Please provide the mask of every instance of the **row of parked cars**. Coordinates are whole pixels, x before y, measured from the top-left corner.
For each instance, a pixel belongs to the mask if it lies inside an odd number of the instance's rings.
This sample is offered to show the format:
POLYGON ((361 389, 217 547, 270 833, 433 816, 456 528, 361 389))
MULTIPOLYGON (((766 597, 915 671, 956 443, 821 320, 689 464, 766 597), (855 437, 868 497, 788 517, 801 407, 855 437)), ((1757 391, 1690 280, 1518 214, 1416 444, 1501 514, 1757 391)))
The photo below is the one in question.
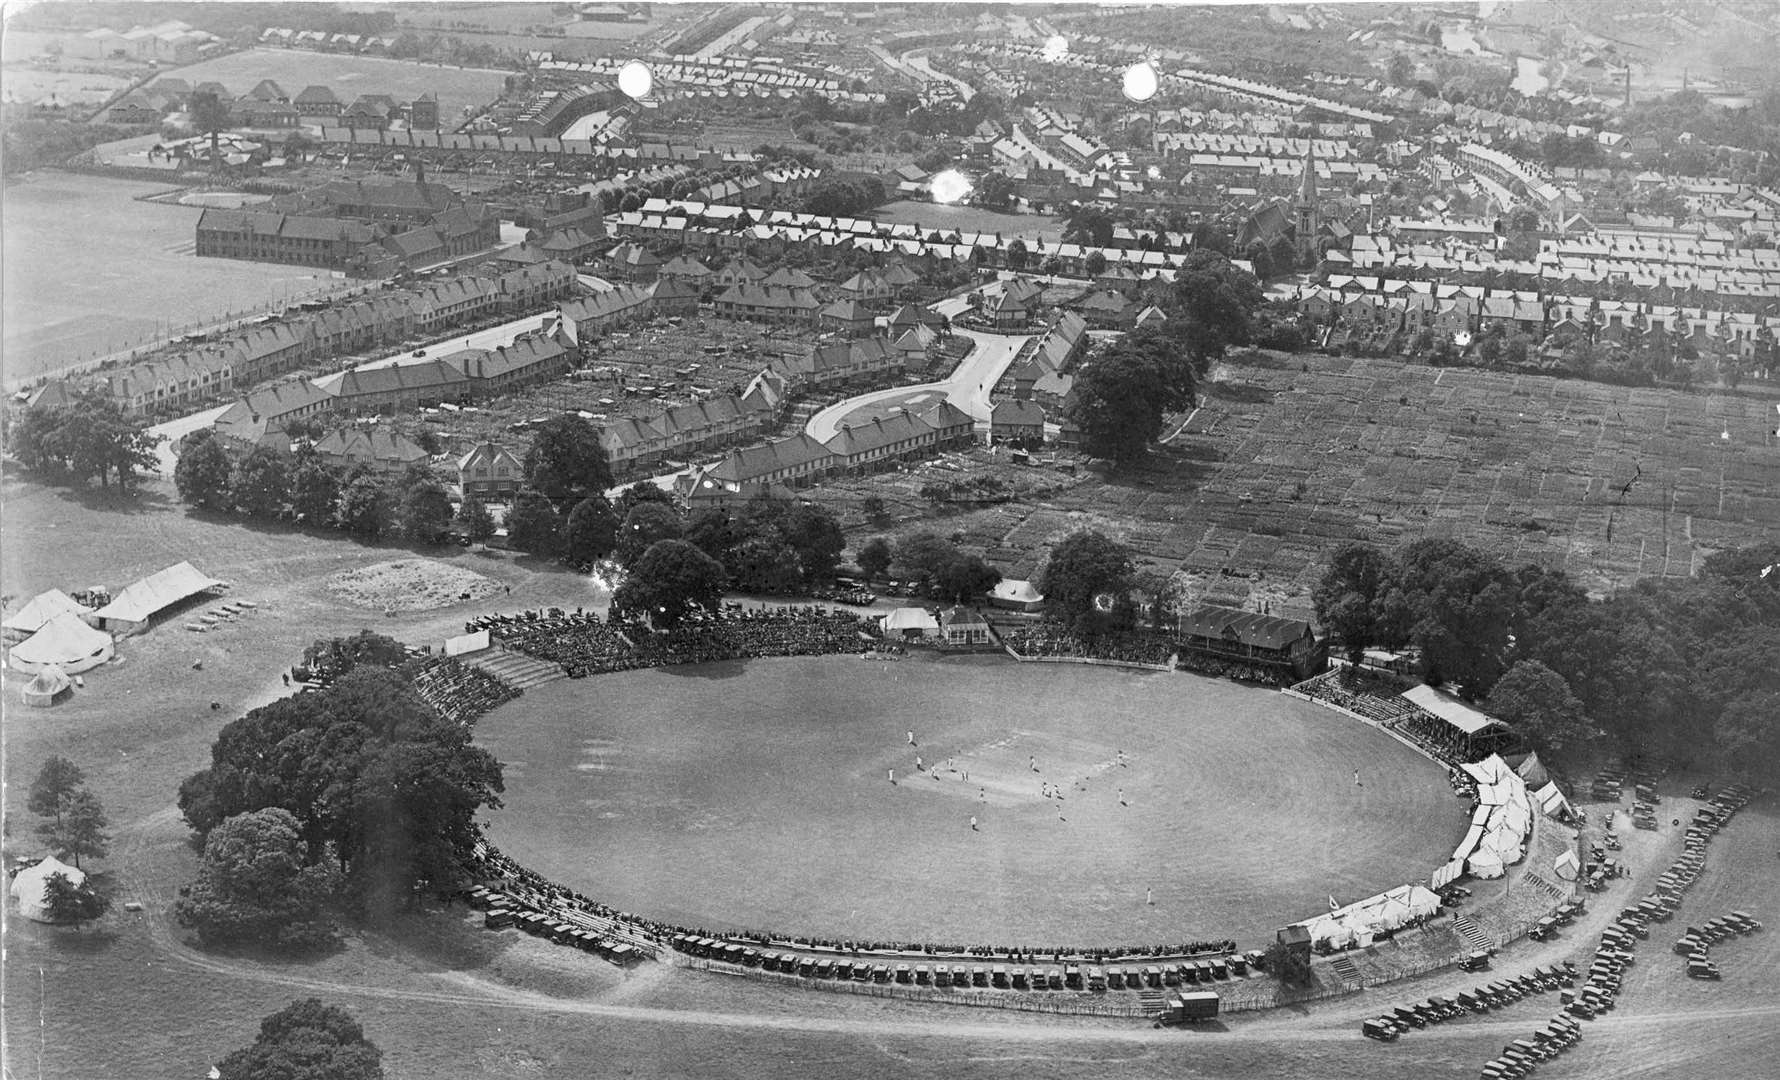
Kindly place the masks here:
POLYGON ((1434 996, 1421 1003, 1397 1007, 1389 1012, 1362 1022, 1361 1031, 1364 1036, 1384 1041, 1394 1041, 1410 1031, 1475 1013, 1483 1013, 1512 1004, 1530 995, 1541 994, 1573 986, 1577 976, 1574 964, 1567 961, 1560 965, 1537 968, 1529 974, 1492 981, 1451 997, 1434 996))
POLYGON ((1586 911, 1585 903, 1580 899, 1574 899, 1559 906, 1552 914, 1541 918, 1528 935, 1534 940, 1543 940, 1555 933, 1561 928, 1569 925, 1579 915, 1586 911))
POLYGON ((893 958, 828 957, 804 952, 779 952, 696 935, 679 934, 669 942, 675 950, 691 956, 722 961, 744 967, 816 979, 939 987, 1026 990, 1118 991, 1211 984, 1246 975, 1252 967, 1259 972, 1260 951, 1196 961, 1123 967, 1071 964, 1031 968, 1010 965, 913 963, 893 958))
POLYGON ((1710 960, 1709 947, 1732 936, 1753 933, 1762 929, 1762 924, 1743 911, 1733 911, 1728 914, 1710 920, 1701 927, 1689 926, 1674 947, 1674 952, 1687 958, 1685 972, 1691 978, 1717 980, 1721 975, 1715 963, 1710 960))
POLYGON ((540 911, 493 906, 484 912, 484 927, 495 930, 517 928, 529 934, 600 956, 619 967, 629 966, 644 959, 642 952, 632 945, 605 937, 593 929, 562 920, 540 911))

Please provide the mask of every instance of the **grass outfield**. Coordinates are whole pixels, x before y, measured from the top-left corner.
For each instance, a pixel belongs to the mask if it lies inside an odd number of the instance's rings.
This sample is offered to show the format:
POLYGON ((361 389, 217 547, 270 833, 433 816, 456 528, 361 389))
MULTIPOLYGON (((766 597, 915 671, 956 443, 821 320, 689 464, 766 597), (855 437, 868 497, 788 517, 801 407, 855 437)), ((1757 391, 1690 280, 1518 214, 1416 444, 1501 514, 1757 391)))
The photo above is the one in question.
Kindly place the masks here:
POLYGON ((1345 902, 1428 875, 1463 831, 1463 813, 1437 767, 1365 726, 1278 694, 1192 676, 1056 665, 1019 665, 1002 658, 916 658, 892 664, 832 657, 771 660, 625 673, 538 687, 478 724, 478 739, 507 765, 506 809, 488 816, 492 840, 526 866, 621 908, 688 925, 754 927, 837 936, 1008 943, 1161 941, 1232 936, 1253 947, 1284 922, 1314 914, 1332 893, 1345 902), (1061 808, 1038 794, 1043 780, 1066 788, 1061 808))
POLYGON ((438 96, 441 127, 453 131, 462 118, 464 107, 485 105, 500 94, 509 72, 489 69, 463 68, 418 62, 313 52, 305 50, 257 49, 224 56, 164 72, 194 85, 206 81, 219 81, 234 95, 244 95, 263 79, 273 79, 293 98, 312 83, 326 85, 347 105, 359 94, 383 93, 405 103, 430 90, 438 96))

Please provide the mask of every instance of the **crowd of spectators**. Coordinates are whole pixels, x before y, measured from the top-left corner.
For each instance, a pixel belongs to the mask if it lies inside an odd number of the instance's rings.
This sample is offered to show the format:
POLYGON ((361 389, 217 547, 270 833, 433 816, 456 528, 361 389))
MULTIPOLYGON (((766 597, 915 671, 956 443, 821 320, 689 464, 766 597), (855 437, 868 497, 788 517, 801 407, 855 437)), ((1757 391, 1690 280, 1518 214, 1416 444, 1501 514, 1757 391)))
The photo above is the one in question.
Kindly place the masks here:
POLYGON ((1285 687, 1292 685, 1296 675, 1288 668, 1257 662, 1212 655, 1183 648, 1177 654, 1176 669, 1219 678, 1227 678, 1266 686, 1285 687))
POLYGON ((670 630, 657 631, 640 622, 606 622, 593 612, 563 613, 559 608, 508 616, 488 616, 466 624, 466 631, 488 629, 493 639, 508 648, 561 665, 571 678, 637 668, 773 656, 821 655, 861 651, 870 645, 871 624, 854 613, 820 607, 783 606, 770 608, 732 609, 708 615, 670 630))
POLYGON ((468 726, 481 715, 520 695, 519 689, 481 670, 462 663, 452 657, 441 655, 426 655, 409 660, 398 669, 409 681, 419 695, 446 719, 463 726, 468 726))
POLYGON ((1084 638, 1053 624, 1039 623, 1003 632, 1003 641, 1021 656, 1081 658, 1123 663, 1167 666, 1176 649, 1175 644, 1163 635, 1141 631, 1110 631, 1091 638, 1084 638))
POLYGON ((744 945, 825 953, 975 958, 1025 962, 1078 962, 1093 963, 1224 956, 1237 951, 1233 940, 1089 946, 1055 944, 1036 946, 950 944, 789 936, 765 931, 718 931, 659 922, 613 908, 538 876, 484 841, 479 843, 468 870, 471 876, 502 897, 501 904, 511 910, 534 911, 561 919, 574 916, 577 921, 597 920, 603 931, 624 940, 653 948, 668 944, 678 934, 744 945))

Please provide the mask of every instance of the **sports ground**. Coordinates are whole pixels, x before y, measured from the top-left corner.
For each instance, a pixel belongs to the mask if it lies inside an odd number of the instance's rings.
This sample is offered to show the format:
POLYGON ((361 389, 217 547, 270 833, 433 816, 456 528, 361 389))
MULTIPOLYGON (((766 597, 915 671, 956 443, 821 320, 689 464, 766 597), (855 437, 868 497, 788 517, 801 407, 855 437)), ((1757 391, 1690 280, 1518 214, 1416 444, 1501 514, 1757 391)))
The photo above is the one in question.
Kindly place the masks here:
POLYGON ((1275 693, 1184 674, 1014 662, 992 657, 871 661, 845 656, 769 660, 638 671, 540 686, 478 723, 478 739, 506 764, 505 808, 488 816, 490 839, 525 866, 616 907, 682 925, 762 929, 823 936, 964 943, 1105 944, 1233 937, 1253 948, 1281 925, 1316 913, 1332 894, 1344 903, 1427 875, 1463 831, 1463 815, 1438 767, 1370 727, 1275 693), (1063 790, 1061 801, 1040 794, 1052 783, 1063 790))

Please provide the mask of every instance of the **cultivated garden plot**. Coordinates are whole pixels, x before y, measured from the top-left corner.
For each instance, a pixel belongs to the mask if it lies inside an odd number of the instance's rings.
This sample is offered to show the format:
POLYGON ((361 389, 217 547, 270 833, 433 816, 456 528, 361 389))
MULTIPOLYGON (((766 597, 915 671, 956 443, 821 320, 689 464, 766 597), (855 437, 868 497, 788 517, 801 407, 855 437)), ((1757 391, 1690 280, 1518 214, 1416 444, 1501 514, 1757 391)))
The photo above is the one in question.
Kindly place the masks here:
POLYGON ((1060 533, 1059 513, 1086 528, 1092 518, 1161 567, 1256 576, 1305 598, 1332 544, 1355 538, 1392 545, 1427 536, 1449 536, 1519 562, 1561 567, 1597 590, 1643 575, 1686 576, 1711 551, 1754 541, 1780 527, 1780 470, 1769 398, 1646 390, 1551 378, 1412 366, 1387 361, 1291 358, 1290 362, 1228 367, 1168 450, 1171 475, 1093 479, 1039 506, 1021 506, 1030 519, 1009 530, 994 557, 1003 564, 1033 565, 1060 533))

